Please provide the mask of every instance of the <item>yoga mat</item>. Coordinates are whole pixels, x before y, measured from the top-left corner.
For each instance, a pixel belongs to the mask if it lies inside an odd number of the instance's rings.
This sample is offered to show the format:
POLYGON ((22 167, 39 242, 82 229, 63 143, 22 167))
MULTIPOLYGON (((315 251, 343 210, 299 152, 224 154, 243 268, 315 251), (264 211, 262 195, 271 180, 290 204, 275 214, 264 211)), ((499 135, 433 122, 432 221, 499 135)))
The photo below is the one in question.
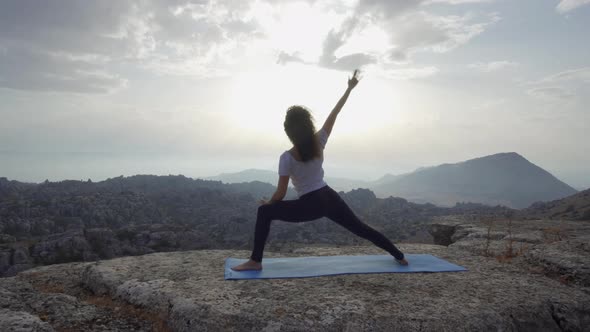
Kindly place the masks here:
POLYGON ((405 258, 409 261, 409 265, 405 266, 399 265, 391 255, 357 255, 335 256, 290 257, 280 258, 264 258, 262 262, 263 270, 259 271, 234 271, 230 268, 247 261, 249 259, 225 258, 225 279, 260 279, 283 278, 300 278, 347 274, 386 273, 440 272, 468 271, 464 267, 453 264, 429 254, 405 254, 405 258))

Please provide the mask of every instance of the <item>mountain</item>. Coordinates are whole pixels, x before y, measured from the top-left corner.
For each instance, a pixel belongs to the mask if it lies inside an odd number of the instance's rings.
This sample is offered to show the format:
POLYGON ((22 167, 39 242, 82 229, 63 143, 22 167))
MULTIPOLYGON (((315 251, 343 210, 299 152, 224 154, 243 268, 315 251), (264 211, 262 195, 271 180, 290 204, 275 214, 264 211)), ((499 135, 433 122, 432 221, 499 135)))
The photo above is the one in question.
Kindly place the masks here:
POLYGON ((395 175, 388 173, 373 182, 370 184, 373 186, 385 183, 391 182, 399 178, 404 175, 395 175))
MULTIPOLYGON (((258 169, 248 169, 233 173, 222 173, 215 176, 202 178, 202 179, 221 181, 224 183, 239 183, 257 181, 268 183, 276 186, 278 179, 278 173, 274 171, 258 169)), ((348 191, 359 188, 371 188, 372 182, 353 179, 333 177, 325 177, 325 181, 334 189, 337 191, 348 191)), ((390 175, 388 176, 395 177, 390 175)))
POLYGON ((276 185, 278 180, 278 173, 269 170, 255 169, 248 169, 233 173, 222 173, 218 175, 210 177, 202 178, 208 180, 214 180, 221 181, 225 183, 237 183, 257 181, 264 182, 274 185, 276 185))
POLYGON ((590 220, 590 189, 588 189, 562 199, 546 202, 538 202, 521 211, 522 217, 540 219, 554 219, 577 220, 590 220))
MULTIPOLYGON (((402 197, 416 203, 431 203, 443 206, 452 206, 460 202, 470 202, 491 205, 503 205, 514 208, 525 208, 538 201, 549 201, 575 194, 577 190, 564 183, 545 170, 533 164, 517 153, 509 152, 486 156, 452 164, 444 164, 437 166, 421 167, 412 172, 398 175, 387 174, 374 181, 366 181, 343 178, 325 177, 326 182, 337 191, 348 191, 359 188, 366 188, 372 190, 379 197, 383 198, 391 196, 402 197)), ((236 184, 258 181, 276 186, 278 174, 271 170, 249 169, 235 173, 223 173, 206 179, 236 184)))
POLYGON ((499 204, 515 208, 524 208, 538 201, 548 201, 561 198, 575 194, 576 190, 558 179, 548 172, 530 162, 516 152, 496 154, 452 164, 443 164, 438 166, 419 169, 411 173, 399 176, 390 181, 376 185, 371 188, 379 197, 396 196, 403 197, 411 201, 422 203, 428 202, 443 206, 451 206, 458 202, 471 202, 495 205, 499 204))

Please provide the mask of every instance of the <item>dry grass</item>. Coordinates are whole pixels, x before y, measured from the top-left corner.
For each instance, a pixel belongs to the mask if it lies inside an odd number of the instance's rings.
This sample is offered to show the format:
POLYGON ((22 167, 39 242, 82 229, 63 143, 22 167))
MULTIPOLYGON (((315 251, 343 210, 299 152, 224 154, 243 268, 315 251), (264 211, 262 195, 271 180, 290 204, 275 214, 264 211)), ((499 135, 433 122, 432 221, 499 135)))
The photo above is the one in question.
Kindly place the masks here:
POLYGON ((28 272, 26 276, 27 280, 36 290, 42 293, 66 293, 64 286, 60 284, 48 282, 43 280, 44 273, 40 272, 28 272))
POLYGON ((523 255, 528 249, 528 245, 526 244, 521 244, 518 250, 513 250, 513 248, 507 246, 507 249, 499 255, 496 256, 497 261, 503 263, 509 263, 514 258, 523 255))
MULTIPOLYGON (((523 255, 529 248, 528 244, 521 243, 518 249, 514 248, 514 241, 512 237, 513 226, 511 217, 510 219, 509 217, 507 227, 508 238, 506 242, 505 250, 500 255, 496 255, 496 259, 501 262, 510 262, 512 258, 523 255)), ((543 236, 543 243, 548 244, 568 239, 565 230, 565 225, 563 219, 560 219, 559 225, 553 227, 549 227, 541 229, 543 236)), ((488 237, 487 241, 489 246, 489 235, 490 229, 488 229, 488 237)), ((569 281, 561 281, 566 283, 569 281)))
POLYGON ((485 245, 484 250, 483 249, 484 256, 488 257, 492 255, 491 254, 489 250, 491 238, 491 234, 494 224, 494 219, 492 218, 485 218, 483 221, 484 225, 486 225, 487 233, 485 245))
POLYGON ((61 285, 46 283, 37 283, 35 284, 34 285, 35 289, 43 293, 64 293, 65 291, 64 287, 61 285))
POLYGON ((49 317, 47 313, 45 312, 41 312, 38 316, 40 320, 41 320, 45 322, 47 322, 49 319, 49 317))
POLYGON ((171 331, 166 322, 167 320, 167 314, 154 312, 137 307, 130 304, 115 300, 114 300, 109 296, 88 295, 81 299, 85 302, 99 307, 108 309, 118 315, 125 317, 131 317, 150 322, 151 323, 153 332, 167 332, 171 331))
MULTIPOLYGON (((521 243, 521 244, 518 250, 515 250, 513 244, 514 242, 512 238, 512 221, 510 218, 508 221, 508 239, 506 244, 505 251, 496 257, 498 261, 505 262, 509 262, 513 258, 519 256, 523 254, 529 249, 529 245, 521 243)), ((564 223, 563 219, 560 219, 559 225, 554 227, 549 227, 541 229, 543 236, 543 243, 548 244, 568 239, 565 230, 564 223)), ((559 280, 564 283, 568 283, 568 280, 559 280)))
POLYGON ((562 284, 567 285, 571 284, 574 280, 573 276, 568 274, 566 275, 560 275, 558 279, 562 284))
POLYGON ((507 229, 508 235, 508 239, 506 243, 505 250, 501 255, 502 256, 507 259, 511 259, 515 257, 514 246, 513 247, 514 242, 512 230, 512 218, 509 218, 508 221, 508 231, 507 229))
POLYGON ((556 227, 550 227, 542 229, 543 236, 545 243, 551 243, 559 241, 561 241, 566 238, 564 230, 564 224, 563 219, 560 219, 560 224, 556 227))
MULTIPOLYGON (((505 263, 510 263, 513 258, 523 255, 527 251, 529 246, 527 244, 521 243, 518 249, 515 249, 514 245, 513 232, 513 226, 512 219, 510 216, 508 219, 507 234, 508 240, 507 238, 504 251, 497 255, 495 257, 498 262, 505 263)), ((488 237, 488 243, 489 241, 489 235, 488 237)))
POLYGON ((528 270, 530 273, 539 274, 544 276, 555 280, 565 285, 571 285, 575 283, 575 279, 573 275, 569 274, 562 274, 557 271, 551 270, 543 266, 531 266, 528 270))

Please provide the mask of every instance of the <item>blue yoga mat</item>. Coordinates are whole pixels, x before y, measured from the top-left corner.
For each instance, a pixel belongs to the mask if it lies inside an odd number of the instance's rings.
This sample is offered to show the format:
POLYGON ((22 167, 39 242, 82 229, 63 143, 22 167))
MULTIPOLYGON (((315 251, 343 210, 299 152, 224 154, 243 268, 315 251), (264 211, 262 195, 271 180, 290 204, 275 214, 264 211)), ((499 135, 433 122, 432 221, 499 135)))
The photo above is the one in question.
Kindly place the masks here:
POLYGON ((429 254, 406 254, 405 256, 410 265, 404 266, 398 264, 391 255, 361 255, 294 257, 278 258, 263 258, 263 271, 234 271, 230 268, 247 261, 249 259, 225 258, 225 279, 260 279, 283 278, 299 278, 346 274, 385 273, 439 272, 445 272, 468 271, 464 267, 453 264, 429 254))

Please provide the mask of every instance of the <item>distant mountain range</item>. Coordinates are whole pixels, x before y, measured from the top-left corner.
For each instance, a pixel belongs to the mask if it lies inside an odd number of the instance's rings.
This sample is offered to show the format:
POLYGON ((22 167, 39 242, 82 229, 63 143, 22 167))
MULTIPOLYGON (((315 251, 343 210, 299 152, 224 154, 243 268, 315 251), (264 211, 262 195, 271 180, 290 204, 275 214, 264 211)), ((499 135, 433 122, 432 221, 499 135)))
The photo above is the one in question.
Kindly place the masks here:
POLYGON ((411 201, 420 202, 430 202, 438 205, 449 206, 461 201, 489 204, 494 205, 499 204, 516 208, 525 208, 535 202, 552 200, 575 194, 576 190, 553 176, 548 172, 533 164, 517 153, 512 152, 496 154, 453 164, 445 164, 418 170, 389 182, 378 185, 372 188, 378 196, 393 195, 403 197, 411 201))
MULTIPOLYGON (((276 186, 278 181, 278 173, 275 171, 256 169, 248 169, 233 173, 222 173, 216 176, 206 177, 201 179, 208 180, 212 180, 221 181, 225 183, 238 183, 256 181, 269 183, 276 186)), ((333 177, 324 177, 325 181, 334 189, 340 191, 348 191, 359 188, 368 188, 380 180, 374 182, 343 178, 333 177)), ((385 175, 389 180, 389 176, 396 177, 391 175, 385 175)))
MULTIPOLYGON (((347 191, 358 188, 366 188, 374 191, 378 198, 391 196, 402 197, 417 203, 431 203, 442 206, 452 206, 459 202, 469 202, 493 205, 503 205, 514 208, 525 208, 536 202, 556 200, 576 193, 578 191, 515 152, 496 154, 452 164, 445 164, 429 167, 423 167, 409 173, 398 175, 387 174, 375 181, 367 181, 328 177, 324 178, 330 186, 339 191, 347 191)), ((206 179, 217 180, 228 183, 260 181, 276 185, 278 177, 276 172, 265 170, 250 169, 235 173, 225 173, 206 179)))

